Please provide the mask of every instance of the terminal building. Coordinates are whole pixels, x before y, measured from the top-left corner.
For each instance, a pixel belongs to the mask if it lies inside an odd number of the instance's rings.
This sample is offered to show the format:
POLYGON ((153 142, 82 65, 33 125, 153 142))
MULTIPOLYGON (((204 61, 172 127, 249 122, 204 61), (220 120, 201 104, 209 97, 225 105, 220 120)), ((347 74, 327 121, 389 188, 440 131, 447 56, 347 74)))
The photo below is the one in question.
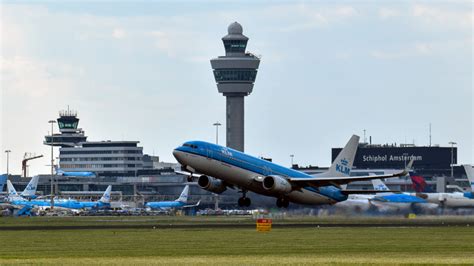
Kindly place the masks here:
MULTIPOLYGON (((457 164, 457 147, 423 146, 416 146, 412 144, 388 144, 382 145, 378 144, 360 143, 355 158, 353 167, 356 169, 404 169, 407 163, 414 158, 413 168, 418 175, 422 175, 427 177, 444 176, 451 176, 451 165, 457 164)), ((336 158, 338 154, 343 148, 332 148, 332 161, 336 158)), ((459 175, 463 173, 462 167, 457 167, 454 176, 459 175)))

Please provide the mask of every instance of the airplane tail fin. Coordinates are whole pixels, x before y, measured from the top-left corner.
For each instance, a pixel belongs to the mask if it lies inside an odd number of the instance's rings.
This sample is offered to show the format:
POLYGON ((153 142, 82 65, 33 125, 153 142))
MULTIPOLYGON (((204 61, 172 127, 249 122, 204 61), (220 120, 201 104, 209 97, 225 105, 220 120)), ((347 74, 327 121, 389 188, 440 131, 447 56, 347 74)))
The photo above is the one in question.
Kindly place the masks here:
POLYGON ((371 179, 374 189, 375 190, 383 192, 384 191, 388 191, 390 190, 385 184, 382 180, 378 179, 373 179, 372 181, 371 179))
POLYGON ((36 193, 38 181, 39 180, 39 176, 34 176, 30 181, 24 190, 20 195, 24 197, 34 197, 36 193))
POLYGON ((185 203, 187 202, 189 194, 189 185, 186 185, 181 194, 180 193, 180 197, 174 201, 177 201, 185 203))
POLYGON ((327 172, 316 175, 318 177, 346 177, 350 175, 350 174, 359 142, 359 136, 353 135, 345 146, 338 155, 327 172))
POLYGON ((374 190, 379 191, 376 195, 381 196, 389 194, 391 194, 394 192, 391 192, 389 188, 386 185, 381 179, 375 179, 371 180, 372 184, 373 184, 374 190))
POLYGON ((10 180, 7 180, 7 184, 8 196, 18 196, 18 194, 16 190, 10 180))
POLYGON ((110 184, 105 191, 103 195, 100 199, 99 201, 103 203, 110 203, 111 191, 112 186, 110 184))
POLYGON ((433 192, 433 191, 426 182, 423 176, 410 176, 412 183, 413 189, 418 193, 426 193, 433 192))
POLYGON ((471 191, 474 192, 474 170, 472 166, 473 165, 471 165, 465 164, 467 165, 463 165, 465 169, 466 174, 469 181, 471 187, 471 191))
POLYGON ((3 188, 6 182, 8 176, 6 174, 2 174, 1 176, 0 174, 0 192, 3 191, 3 188))
POLYGON ((63 174, 64 176, 64 171, 56 166, 55 165, 55 169, 56 175, 62 176, 63 174))

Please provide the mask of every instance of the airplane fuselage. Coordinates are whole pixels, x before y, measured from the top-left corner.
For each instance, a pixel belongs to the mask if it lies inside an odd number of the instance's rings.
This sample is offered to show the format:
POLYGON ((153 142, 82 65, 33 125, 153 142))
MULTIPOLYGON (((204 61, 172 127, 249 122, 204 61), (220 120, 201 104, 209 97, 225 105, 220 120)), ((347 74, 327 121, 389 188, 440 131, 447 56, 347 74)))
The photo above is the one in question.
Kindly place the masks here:
POLYGON ((185 207, 185 203, 177 201, 162 201, 158 202, 149 202, 144 205, 152 209, 178 209, 183 207, 184 205, 185 207))
POLYGON ((262 183, 263 178, 270 175, 274 175, 284 177, 312 178, 312 176, 302 172, 275 164, 226 147, 200 141, 188 142, 188 143, 175 149, 173 154, 180 164, 184 166, 192 169, 201 174, 217 178, 230 185, 234 185, 247 190, 260 194, 277 198, 284 197, 294 203, 314 205, 331 204, 346 200, 347 196, 343 194, 339 188, 334 186, 312 187, 309 186, 294 190, 286 194, 273 193, 263 188, 262 183))

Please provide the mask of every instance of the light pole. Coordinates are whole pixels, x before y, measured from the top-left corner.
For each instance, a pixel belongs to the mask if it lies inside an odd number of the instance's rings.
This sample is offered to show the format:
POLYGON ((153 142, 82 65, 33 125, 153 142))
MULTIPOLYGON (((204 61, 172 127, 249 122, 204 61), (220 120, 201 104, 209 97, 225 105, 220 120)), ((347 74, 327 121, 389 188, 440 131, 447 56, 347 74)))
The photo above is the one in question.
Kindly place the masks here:
POLYGON ((11 151, 12 150, 5 150, 5 152, 7 156, 7 178, 9 175, 9 155, 11 151))
POLYGON ((453 174, 454 158, 454 151, 453 153, 454 145, 458 144, 457 143, 452 141, 448 143, 451 144, 451 178, 453 178, 453 174))
MULTIPOLYGON (((214 193, 215 199, 215 210, 216 212, 219 208, 219 195, 216 193, 214 193)), ((216 127, 216 145, 218 145, 218 127, 221 126, 221 122, 220 124, 218 121, 212 125, 216 127)))
POLYGON ((221 126, 221 123, 217 122, 212 125, 216 127, 216 144, 218 144, 218 127, 221 126))
POLYGON ((293 162, 294 158, 294 154, 292 154, 290 155, 291 161, 291 166, 289 167, 293 168, 294 160, 293 162))
POLYGON ((51 120, 47 122, 51 124, 51 201, 50 203, 51 207, 51 211, 54 207, 54 180, 53 176, 54 172, 54 157, 53 153, 54 137, 54 131, 53 133, 54 127, 53 128, 55 122, 56 124, 56 121, 55 120, 51 120))

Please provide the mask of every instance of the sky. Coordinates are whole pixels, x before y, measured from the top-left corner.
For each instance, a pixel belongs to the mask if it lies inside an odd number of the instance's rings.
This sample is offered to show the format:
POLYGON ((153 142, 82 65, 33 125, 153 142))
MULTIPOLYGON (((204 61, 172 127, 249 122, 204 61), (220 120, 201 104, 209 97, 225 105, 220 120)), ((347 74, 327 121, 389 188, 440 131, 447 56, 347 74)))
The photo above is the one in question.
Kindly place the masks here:
MULTIPOLYGON (((298 165, 329 166, 332 147, 342 147, 352 134, 372 136, 372 143, 402 143, 429 144, 429 123, 432 129, 432 143, 447 146, 449 141, 456 141, 458 148, 458 163, 474 163, 473 88, 473 10, 471 1, 440 2, 436 1, 226 1, 0 1, 0 76, 0 119, 1 172, 6 172, 6 150, 10 149, 10 172, 19 175, 24 152, 46 155, 41 159, 30 162, 30 175, 48 173, 49 146, 43 145, 44 136, 50 131, 49 120, 58 118, 58 110, 70 108, 77 110, 80 123, 89 140, 138 140, 146 153, 160 156, 160 160, 173 162, 172 150, 186 140, 215 141, 215 128, 211 125, 217 121, 225 125, 225 97, 218 93, 209 60, 225 53, 221 38, 226 35, 228 24, 238 20, 249 39, 247 50, 262 57, 253 93, 245 99, 245 150, 252 155, 270 157, 277 163, 290 166, 290 153, 298 165)), ((223 125, 218 133, 221 145, 226 136, 223 125)))

